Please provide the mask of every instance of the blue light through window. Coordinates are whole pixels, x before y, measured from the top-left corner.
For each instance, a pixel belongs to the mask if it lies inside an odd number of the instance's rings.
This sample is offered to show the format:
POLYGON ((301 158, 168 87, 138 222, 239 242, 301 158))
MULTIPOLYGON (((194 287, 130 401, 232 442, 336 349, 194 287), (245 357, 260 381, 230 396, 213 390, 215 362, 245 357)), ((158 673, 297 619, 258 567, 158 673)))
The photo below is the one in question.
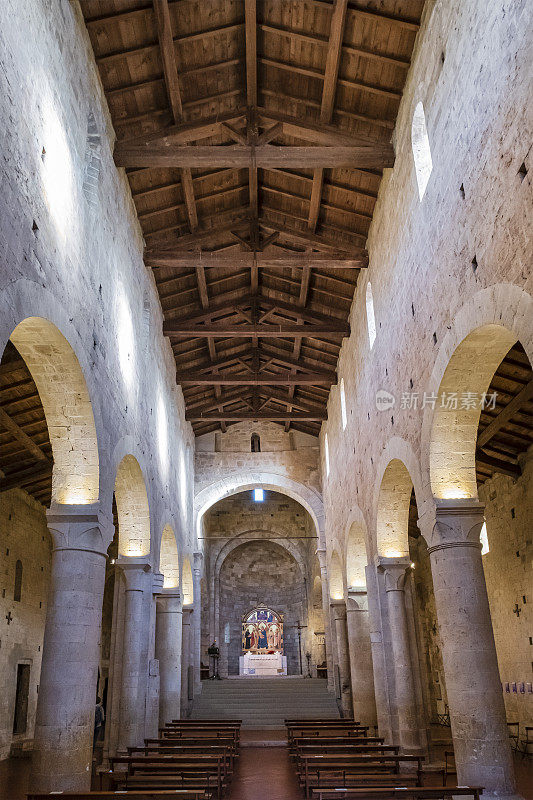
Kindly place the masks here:
POLYGON ((264 500, 264 490, 261 488, 255 488, 253 491, 253 498, 255 502, 263 502, 264 500))

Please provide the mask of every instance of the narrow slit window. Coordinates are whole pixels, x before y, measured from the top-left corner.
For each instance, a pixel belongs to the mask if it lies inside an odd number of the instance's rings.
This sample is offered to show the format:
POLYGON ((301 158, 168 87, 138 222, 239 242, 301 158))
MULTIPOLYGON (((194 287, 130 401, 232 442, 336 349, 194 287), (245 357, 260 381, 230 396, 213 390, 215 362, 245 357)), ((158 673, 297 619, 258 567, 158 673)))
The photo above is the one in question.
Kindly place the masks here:
POLYGON ((341 409, 342 429, 345 430, 347 425, 347 419, 346 400, 345 391, 344 380, 345 379, 341 378, 340 387, 340 403, 341 409))
POLYGON ((424 111, 422 102, 418 102, 413 116, 412 127, 412 147, 420 202, 423 199, 429 180, 432 170, 432 161, 431 152, 424 111))
POLYGON ((21 560, 17 560, 15 567, 14 598, 13 596, 14 601, 19 602, 21 601, 22 588, 23 566, 21 560))
POLYGON ((326 475, 329 476, 330 468, 329 453, 329 449, 328 436, 326 432, 324 442, 324 450, 326 470, 326 475))
POLYGON ((480 540, 482 547, 481 551, 481 555, 485 555, 485 554, 489 553, 490 548, 489 547, 488 536, 486 522, 484 522, 480 532, 480 540))
POLYGON ((251 437, 251 452, 256 453, 261 452, 260 436, 256 433, 253 433, 251 437))
POLYGON ((372 283, 368 282, 366 292, 366 303, 367 323, 370 348, 372 350, 376 337, 376 324, 375 320, 373 296, 371 284, 372 283))

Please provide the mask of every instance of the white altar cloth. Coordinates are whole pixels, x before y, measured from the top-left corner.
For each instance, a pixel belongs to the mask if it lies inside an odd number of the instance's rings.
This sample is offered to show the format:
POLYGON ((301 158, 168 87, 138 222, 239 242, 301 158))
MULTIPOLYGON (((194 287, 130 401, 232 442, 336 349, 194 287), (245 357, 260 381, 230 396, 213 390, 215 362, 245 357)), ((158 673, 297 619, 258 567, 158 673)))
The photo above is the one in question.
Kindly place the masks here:
POLYGON ((287 675, 287 658, 280 653, 264 654, 259 654, 247 653, 239 658, 239 675, 266 675, 270 676, 287 675))

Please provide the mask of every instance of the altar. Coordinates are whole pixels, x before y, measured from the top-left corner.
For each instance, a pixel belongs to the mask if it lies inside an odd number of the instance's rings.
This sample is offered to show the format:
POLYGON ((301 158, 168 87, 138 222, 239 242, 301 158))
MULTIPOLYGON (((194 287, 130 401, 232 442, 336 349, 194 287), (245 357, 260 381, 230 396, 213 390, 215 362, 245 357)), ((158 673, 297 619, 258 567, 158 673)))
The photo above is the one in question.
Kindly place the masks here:
POLYGON ((248 652, 239 658, 239 675, 246 675, 269 676, 287 675, 287 658, 281 652, 258 654, 248 652))

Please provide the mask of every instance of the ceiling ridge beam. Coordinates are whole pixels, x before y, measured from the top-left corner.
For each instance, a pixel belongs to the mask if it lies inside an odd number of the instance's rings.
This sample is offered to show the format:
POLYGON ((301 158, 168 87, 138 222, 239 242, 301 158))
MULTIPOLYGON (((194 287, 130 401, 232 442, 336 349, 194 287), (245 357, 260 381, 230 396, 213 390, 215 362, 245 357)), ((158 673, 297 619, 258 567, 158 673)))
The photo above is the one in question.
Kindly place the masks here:
POLYGON ((307 337, 318 338, 334 336, 349 336, 350 327, 347 323, 335 322, 320 324, 297 325, 283 324, 231 324, 231 322, 212 324, 188 324, 178 319, 165 322, 163 326, 164 335, 177 338, 213 337, 218 338, 240 338, 257 337, 276 338, 307 337))

